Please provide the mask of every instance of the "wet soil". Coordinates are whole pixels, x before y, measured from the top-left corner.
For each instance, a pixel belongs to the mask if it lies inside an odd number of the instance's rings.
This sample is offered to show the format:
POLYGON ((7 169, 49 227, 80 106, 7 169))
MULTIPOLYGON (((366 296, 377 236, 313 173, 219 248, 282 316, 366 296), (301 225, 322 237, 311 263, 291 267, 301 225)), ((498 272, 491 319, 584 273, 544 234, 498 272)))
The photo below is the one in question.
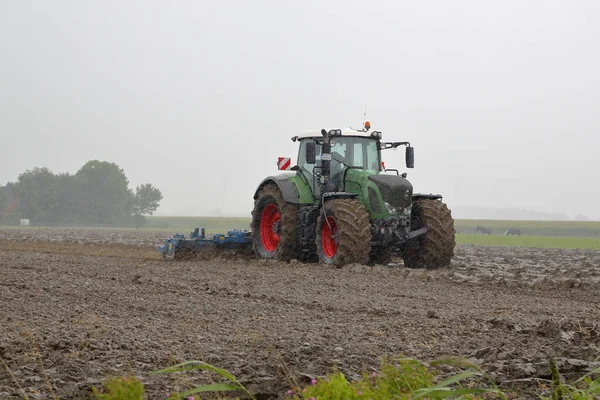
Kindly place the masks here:
POLYGON ((378 367, 382 356, 401 355, 428 360, 453 355, 476 360, 505 390, 517 392, 520 397, 532 397, 548 376, 548 357, 555 357, 566 378, 579 376, 594 366, 600 352, 600 251, 459 246, 451 268, 433 271, 405 269, 401 262, 390 266, 349 265, 341 269, 297 262, 282 263, 244 258, 214 256, 184 262, 162 261, 155 247, 168 233, 145 231, 77 229, 0 229, 0 360, 0 399, 20 398, 18 385, 32 398, 88 399, 91 387, 100 385, 105 377, 133 373, 144 382, 149 399, 164 399, 164 393, 207 382, 207 376, 200 373, 184 376, 154 375, 150 372, 186 360, 202 360, 229 370, 261 398, 283 398, 290 386, 327 373, 335 365, 350 377, 378 367))

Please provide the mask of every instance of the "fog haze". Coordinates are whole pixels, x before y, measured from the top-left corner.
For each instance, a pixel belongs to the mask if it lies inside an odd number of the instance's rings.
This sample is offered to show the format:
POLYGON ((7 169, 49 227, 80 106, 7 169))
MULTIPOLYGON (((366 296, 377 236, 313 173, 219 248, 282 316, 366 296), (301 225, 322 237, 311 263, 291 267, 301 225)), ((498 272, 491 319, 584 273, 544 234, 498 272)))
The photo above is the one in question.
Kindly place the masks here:
MULTIPOLYGON (((20 173, 35 166, 73 173, 91 159, 115 162, 124 169, 132 186, 150 181, 165 195, 157 215, 207 215, 217 208, 227 214, 250 215, 254 190, 263 178, 276 172, 277 156, 296 157, 297 147, 289 138, 307 129, 360 127, 365 109, 373 128, 382 131, 385 140, 408 140, 415 146, 416 167, 407 173, 417 192, 442 193, 449 207, 518 208, 550 213, 582 214, 598 220, 600 124, 600 1, 336 1, 291 2, 273 1, 176 2, 142 1, 35 1, 0 2, 0 186, 17 179, 20 173)), ((404 152, 383 152, 385 166, 404 169, 404 152)))

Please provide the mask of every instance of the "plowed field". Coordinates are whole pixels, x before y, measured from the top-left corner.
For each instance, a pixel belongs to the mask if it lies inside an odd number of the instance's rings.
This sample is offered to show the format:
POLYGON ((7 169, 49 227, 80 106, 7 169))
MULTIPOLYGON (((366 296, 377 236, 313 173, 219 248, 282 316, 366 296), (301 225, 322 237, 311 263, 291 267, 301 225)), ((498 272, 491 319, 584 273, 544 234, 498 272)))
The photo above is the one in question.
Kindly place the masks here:
POLYGON ((149 374, 156 370, 184 360, 203 360, 229 370, 261 398, 283 397, 293 382, 304 383, 313 376, 324 375, 335 365, 351 377, 377 367, 382 356, 399 354, 428 360, 450 355, 472 358, 492 374, 501 387, 525 396, 538 386, 537 378, 548 377, 548 356, 555 356, 566 377, 576 376, 589 369, 600 354, 600 252, 575 250, 458 246, 452 268, 434 271, 404 269, 401 263, 387 267, 354 265, 339 269, 314 264, 284 263, 226 257, 164 263, 154 247, 167 235, 150 231, 71 229, 0 229, 0 356, 15 378, 0 364, 0 399, 20 397, 16 381, 31 398, 51 398, 53 392, 62 399, 89 398, 91 386, 99 386, 106 376, 134 373, 144 381, 149 399, 162 399, 166 392, 205 382, 206 377, 199 373, 186 378, 149 374))

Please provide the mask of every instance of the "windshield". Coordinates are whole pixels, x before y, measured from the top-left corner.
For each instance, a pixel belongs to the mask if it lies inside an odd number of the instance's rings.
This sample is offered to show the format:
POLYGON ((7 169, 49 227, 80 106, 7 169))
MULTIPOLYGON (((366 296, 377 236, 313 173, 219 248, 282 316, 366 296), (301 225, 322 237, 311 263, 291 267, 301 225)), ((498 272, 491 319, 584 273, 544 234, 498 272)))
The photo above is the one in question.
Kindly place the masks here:
MULTIPOLYGON (((376 140, 362 137, 334 137, 331 141, 332 164, 338 162, 343 162, 346 166, 350 166, 372 171, 380 171, 380 159, 376 140)), ((306 139, 301 142, 298 160, 298 166, 302 169, 312 174, 314 166, 306 163, 306 143, 315 139, 306 139)), ((317 142, 316 149, 316 166, 321 167, 321 144, 317 142)))

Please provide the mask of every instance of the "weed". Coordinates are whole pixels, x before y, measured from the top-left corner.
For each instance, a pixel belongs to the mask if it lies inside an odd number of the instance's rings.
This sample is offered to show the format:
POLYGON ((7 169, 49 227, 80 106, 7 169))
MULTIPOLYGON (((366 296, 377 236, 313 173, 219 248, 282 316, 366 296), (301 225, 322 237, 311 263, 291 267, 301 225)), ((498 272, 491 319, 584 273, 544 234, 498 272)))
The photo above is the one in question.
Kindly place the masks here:
POLYGON ((177 400, 192 396, 195 394, 205 392, 221 392, 236 391, 240 390, 245 392, 251 399, 255 399, 245 386, 244 386, 228 371, 211 365, 201 361, 194 360, 181 363, 171 367, 154 372, 157 373, 175 373, 196 370, 204 370, 213 372, 228 380, 231 383, 214 383, 200 386, 186 391, 182 393, 177 393, 169 394, 168 398, 171 399, 177 400))
POLYGON ((95 399, 100 400, 142 400, 144 396, 144 390, 143 385, 139 379, 130 375, 129 377, 117 377, 106 380, 103 385, 104 389, 101 391, 94 387, 93 388, 93 394, 95 399))
POLYGON ((25 336, 29 338, 33 351, 32 356, 38 361, 39 365, 44 377, 44 380, 54 400, 59 400, 55 393, 44 365, 41 354, 37 345, 34 334, 27 332, 21 332, 21 336, 25 336))
POLYGON ((551 397, 540 397, 544 400, 564 400, 568 399, 579 400, 591 400, 600 398, 600 367, 593 370, 580 378, 571 384, 567 384, 563 383, 554 359, 550 359, 551 386, 551 397))
POLYGON ((0 363, 1 361, 6 370, 9 374, 25 400, 29 400, 29 398, 17 380, 12 371, 2 358, 0 358, 0 363))
MULTIPOLYGON (((495 387, 491 388, 477 388, 472 386, 470 380, 468 386, 461 385, 461 383, 484 375, 480 369, 471 363, 465 362, 469 369, 449 377, 437 383, 434 383, 435 375, 431 366, 416 360, 408 358, 401 358, 394 362, 388 359, 384 359, 379 373, 364 374, 357 382, 348 382, 343 374, 337 370, 328 375, 326 379, 314 380, 311 385, 296 393, 290 393, 296 399, 320 400, 363 399, 383 400, 388 399, 439 399, 452 397, 475 398, 479 395, 491 394, 497 397, 505 399, 507 397, 495 387)), ((455 360, 437 362, 437 364, 458 364, 455 360)))

